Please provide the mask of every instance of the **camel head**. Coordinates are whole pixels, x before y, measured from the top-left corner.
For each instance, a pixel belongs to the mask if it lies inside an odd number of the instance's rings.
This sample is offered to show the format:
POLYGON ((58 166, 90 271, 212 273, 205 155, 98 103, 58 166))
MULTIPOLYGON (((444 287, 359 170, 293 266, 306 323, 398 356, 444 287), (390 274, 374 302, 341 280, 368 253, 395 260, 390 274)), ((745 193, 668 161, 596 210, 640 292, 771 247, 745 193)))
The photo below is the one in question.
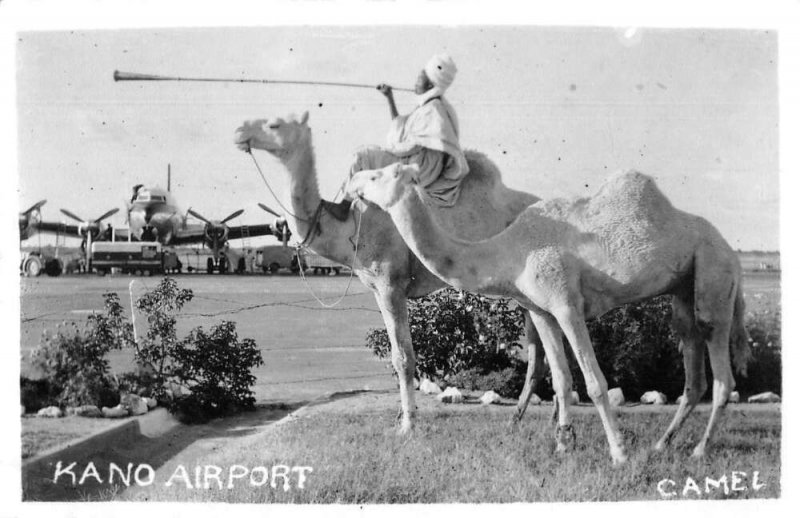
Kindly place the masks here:
POLYGON ((417 176, 420 170, 416 164, 407 165, 400 163, 395 163, 380 169, 372 170, 365 170, 355 173, 349 181, 348 190, 360 198, 375 204, 386 211, 395 204, 417 185, 417 176))
POLYGON ((296 150, 309 143, 310 129, 307 124, 308 118, 307 110, 298 120, 293 114, 286 118, 262 119, 246 121, 236 130, 234 142, 239 149, 246 151, 253 149, 262 149, 279 158, 289 158, 296 150))

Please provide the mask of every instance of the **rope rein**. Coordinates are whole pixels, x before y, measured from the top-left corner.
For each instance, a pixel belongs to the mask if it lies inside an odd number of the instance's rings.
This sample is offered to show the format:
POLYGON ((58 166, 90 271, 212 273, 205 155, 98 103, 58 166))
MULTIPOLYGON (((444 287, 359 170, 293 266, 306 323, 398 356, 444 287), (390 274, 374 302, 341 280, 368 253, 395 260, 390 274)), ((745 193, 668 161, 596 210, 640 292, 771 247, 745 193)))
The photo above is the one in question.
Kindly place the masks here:
POLYGON ((311 220, 301 218, 289 211, 280 201, 264 175, 254 155, 248 141, 248 144, 246 152, 250 155, 263 182, 277 203, 284 211, 295 219, 309 224, 309 229, 303 241, 295 246, 295 255, 300 276, 307 288, 309 292, 320 305, 325 308, 333 308, 342 302, 347 297, 354 276, 354 272, 357 256, 363 214, 359 210, 356 225, 355 241, 353 243, 354 252, 350 268, 350 273, 346 287, 344 292, 338 300, 331 304, 327 304, 316 294, 306 278, 300 254, 301 249, 307 249, 315 237, 321 233, 320 224, 319 224, 322 214, 324 208, 321 200, 311 220))
POLYGON ((345 291, 338 300, 331 304, 327 304, 317 296, 307 279, 303 269, 300 254, 300 249, 308 247, 300 245, 295 248, 296 257, 298 262, 300 276, 310 293, 319 304, 325 308, 333 308, 342 302, 348 295, 354 274, 354 269, 356 260, 361 227, 361 222, 363 215, 359 212, 358 219, 356 226, 356 238, 354 244, 353 258, 351 263, 349 276, 345 291))

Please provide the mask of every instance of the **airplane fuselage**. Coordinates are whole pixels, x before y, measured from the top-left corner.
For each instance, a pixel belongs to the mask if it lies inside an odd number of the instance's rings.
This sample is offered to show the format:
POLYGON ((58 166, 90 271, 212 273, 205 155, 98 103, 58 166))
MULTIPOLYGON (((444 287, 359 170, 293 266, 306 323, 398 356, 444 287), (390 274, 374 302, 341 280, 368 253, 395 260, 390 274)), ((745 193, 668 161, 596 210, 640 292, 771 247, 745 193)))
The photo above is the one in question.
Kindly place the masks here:
POLYGON ((133 199, 129 213, 129 226, 133 237, 140 240, 149 241, 158 241, 165 245, 170 245, 174 237, 181 230, 186 229, 186 218, 177 205, 173 196, 167 190, 157 187, 140 187, 133 199))

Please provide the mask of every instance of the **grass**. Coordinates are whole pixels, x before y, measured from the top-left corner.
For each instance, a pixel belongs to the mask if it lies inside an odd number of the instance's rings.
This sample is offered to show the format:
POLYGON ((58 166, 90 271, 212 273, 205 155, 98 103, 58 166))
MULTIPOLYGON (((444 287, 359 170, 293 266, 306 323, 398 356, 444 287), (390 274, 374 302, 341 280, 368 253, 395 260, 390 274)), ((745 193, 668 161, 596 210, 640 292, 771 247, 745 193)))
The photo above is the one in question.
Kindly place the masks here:
POLYGON ((119 420, 97 419, 75 416, 69 416, 62 418, 40 418, 32 416, 26 416, 21 419, 21 449, 22 459, 27 459, 53 447, 65 444, 70 441, 87 436, 120 423, 119 420))
MULTIPOLYGON (((579 439, 575 450, 564 456, 555 453, 548 407, 535 408, 515 434, 507 429, 511 407, 483 407, 476 405, 443 406, 421 400, 422 415, 413 434, 408 438, 394 435, 394 410, 389 407, 348 411, 348 403, 335 404, 292 422, 274 428, 256 438, 254 442, 198 460, 198 465, 233 466, 273 466, 277 464, 314 467, 303 490, 296 487, 296 478, 289 491, 238 483, 231 489, 211 490, 188 489, 180 483, 169 488, 158 484, 122 495, 122 499, 143 500, 362 504, 369 503, 498 502, 638 500, 660 499, 656 484, 665 478, 676 481, 679 492, 689 476, 704 490, 706 476, 717 479, 734 471, 746 472, 748 485, 755 470, 766 487, 724 495, 722 489, 705 494, 701 498, 777 498, 780 494, 780 410, 732 408, 713 442, 707 461, 688 458, 692 448, 701 435, 708 416, 707 410, 693 414, 669 451, 657 454, 648 449, 667 426, 675 407, 666 412, 644 412, 634 408, 620 411, 620 422, 628 442, 630 463, 620 469, 612 469, 602 426, 592 406, 580 407, 574 420, 579 439)), ((158 478, 166 480, 173 471, 173 467, 158 478)), ((185 465, 190 474, 195 466, 185 465)))

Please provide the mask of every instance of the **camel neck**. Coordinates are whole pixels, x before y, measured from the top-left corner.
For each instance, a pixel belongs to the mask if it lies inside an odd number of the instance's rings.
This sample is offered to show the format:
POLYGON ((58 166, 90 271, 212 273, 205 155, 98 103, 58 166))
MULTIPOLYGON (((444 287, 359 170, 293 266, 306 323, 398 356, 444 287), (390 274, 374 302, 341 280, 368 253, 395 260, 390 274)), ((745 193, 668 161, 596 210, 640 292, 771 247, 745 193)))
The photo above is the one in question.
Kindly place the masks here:
MULTIPOLYGON (((299 143, 294 152, 283 160, 285 166, 290 173, 290 189, 291 203, 294 216, 289 216, 293 221, 298 240, 302 241, 306 236, 310 236, 312 221, 321 201, 313 148, 309 134, 306 141, 299 143)), ((350 236, 353 232, 352 220, 344 223, 330 217, 324 219, 319 228, 321 234, 312 236, 310 248, 317 253, 338 262, 347 263, 352 259, 352 246, 345 236, 350 236)))
POLYGON ((321 200, 318 184, 313 147, 310 140, 304 145, 298 146, 295 151, 284 160, 285 166, 291 173, 290 189, 291 203, 296 219, 295 225, 302 234, 306 229, 307 223, 312 217, 321 200))
POLYGON ((431 212, 415 190, 410 190, 405 196, 388 210, 397 228, 409 247, 429 270, 449 284, 459 289, 475 290, 484 286, 485 282, 481 274, 481 258, 487 254, 483 243, 473 243, 454 239, 444 231, 431 212))

